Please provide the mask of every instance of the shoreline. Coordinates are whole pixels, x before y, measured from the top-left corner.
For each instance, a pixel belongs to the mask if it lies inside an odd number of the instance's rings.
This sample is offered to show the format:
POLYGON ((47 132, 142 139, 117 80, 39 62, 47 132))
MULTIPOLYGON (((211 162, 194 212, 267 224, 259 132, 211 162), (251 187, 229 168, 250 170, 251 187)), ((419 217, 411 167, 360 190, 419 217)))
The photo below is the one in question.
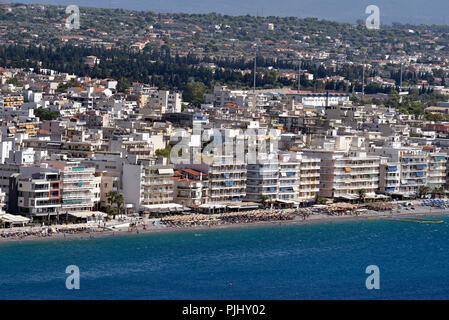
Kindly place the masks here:
POLYGON ((381 212, 368 214, 358 215, 331 216, 322 214, 312 215, 308 218, 304 220, 300 217, 296 217, 292 220, 266 221, 262 221, 246 223, 233 223, 214 225, 203 225, 187 227, 158 227, 146 225, 146 230, 143 230, 141 225, 137 230, 119 229, 115 231, 90 232, 69 234, 58 233, 51 236, 40 237, 38 236, 31 236, 20 239, 15 237, 7 238, 0 238, 0 245, 4 243, 22 243, 39 241, 64 240, 93 240, 106 237, 118 237, 130 235, 145 235, 155 233, 164 233, 209 230, 233 229, 246 228, 254 228, 264 226, 306 225, 316 223, 352 221, 369 220, 377 220, 401 217, 426 217, 433 218, 437 216, 444 216, 449 215, 449 211, 445 210, 437 211, 430 212, 401 212, 391 213, 381 212))

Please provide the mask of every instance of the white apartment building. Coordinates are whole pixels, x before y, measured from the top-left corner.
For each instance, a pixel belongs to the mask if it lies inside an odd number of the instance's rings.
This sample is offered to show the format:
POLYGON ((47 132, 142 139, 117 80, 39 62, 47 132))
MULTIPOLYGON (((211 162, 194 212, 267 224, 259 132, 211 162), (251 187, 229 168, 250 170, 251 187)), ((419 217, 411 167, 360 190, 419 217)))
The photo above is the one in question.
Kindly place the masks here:
POLYGON ((73 164, 70 166, 66 166, 61 172, 61 189, 62 199, 61 212, 65 213, 87 211, 91 211, 98 206, 100 199, 100 191, 101 177, 95 176, 95 168, 86 168, 77 164, 73 164))
POLYGON ((177 166, 178 169, 193 169, 207 174, 209 185, 208 196, 209 194, 209 203, 217 203, 231 201, 242 201, 246 196, 247 170, 247 164, 241 160, 237 160, 232 156, 216 156, 211 163, 191 164, 182 164, 177 166))
POLYGON ((165 90, 159 90, 153 93, 152 93, 148 100, 148 106, 153 109, 156 105, 161 107, 161 113, 178 113, 182 111, 182 97, 181 93, 177 92, 172 92, 165 90))
POLYGON ((388 162, 381 165, 380 190, 386 194, 403 196, 404 197, 413 197, 417 195, 421 186, 427 186, 431 189, 436 189, 444 186, 446 182, 447 154, 439 153, 429 153, 419 148, 409 148, 403 147, 401 148, 383 148, 382 152, 389 155, 388 162))
POLYGON ((380 168, 381 173, 380 178, 380 191, 392 195, 396 195, 404 197, 413 197, 417 195, 421 186, 427 186, 433 189, 442 187, 446 182, 447 154, 426 151, 421 147, 403 147, 399 136, 392 136, 382 148, 379 148, 373 151, 386 159, 382 161, 380 168))
POLYGON ((137 161, 123 164, 122 186, 126 204, 130 204, 134 209, 138 211, 160 206, 173 204, 173 195, 174 197, 173 186, 174 181, 173 179, 174 173, 173 166, 165 162, 159 163, 155 160, 139 160, 137 161))
POLYGON ((298 201, 301 203, 314 203, 317 196, 319 192, 320 174, 320 158, 310 158, 302 156, 299 159, 300 163, 299 184, 299 190, 298 201))
POLYGON ((290 203, 295 203, 295 200, 298 199, 299 185, 300 177, 299 179, 300 167, 300 162, 288 158, 283 156, 279 163, 279 175, 278 184, 279 182, 278 200, 283 201, 290 203))
POLYGON ((319 179, 320 159, 303 157, 302 155, 281 155, 279 160, 275 160, 266 161, 256 164, 248 164, 247 169, 247 199, 255 202, 279 200, 289 203, 313 203, 319 190, 319 179))
POLYGON ((304 154, 308 156, 320 159, 320 184, 319 182, 320 195, 329 198, 340 198, 350 200, 357 200, 359 191, 364 189, 366 198, 375 198, 379 185, 379 176, 380 156, 368 156, 366 152, 362 151, 327 150, 321 149, 304 150, 304 154))
POLYGON ((448 155, 445 153, 432 153, 428 155, 428 173, 427 178, 428 184, 431 189, 435 189, 443 187, 446 183, 447 169, 447 165, 448 155))
POLYGON ((279 181, 279 165, 277 161, 268 162, 257 164, 247 164, 247 180, 246 197, 249 201, 262 202, 263 200, 268 201, 273 201, 278 198, 279 186, 278 179, 279 181))
POLYGON ((174 186, 174 194, 175 202, 184 206, 189 207, 198 207, 204 204, 207 204, 209 199, 208 194, 209 190, 208 183, 209 183, 207 174, 201 172, 196 170, 190 169, 181 169, 175 171, 174 186))
POLYGON ((15 173, 10 179, 9 211, 10 213, 23 215, 32 218, 44 218, 58 215, 60 213, 61 205, 61 200, 60 177, 59 171, 55 169, 47 171, 37 172, 30 175, 26 175, 15 173))
POLYGON ((214 203, 226 201, 241 201, 246 195, 246 183, 247 167, 246 163, 239 161, 227 161, 225 157, 214 158, 213 163, 209 165, 207 172, 209 179, 209 196, 210 202, 214 203))
POLYGON ((292 94, 295 96, 295 100, 302 104, 306 106, 322 107, 329 106, 333 106, 350 102, 350 95, 345 93, 303 93, 299 94, 295 93, 297 94, 292 94))

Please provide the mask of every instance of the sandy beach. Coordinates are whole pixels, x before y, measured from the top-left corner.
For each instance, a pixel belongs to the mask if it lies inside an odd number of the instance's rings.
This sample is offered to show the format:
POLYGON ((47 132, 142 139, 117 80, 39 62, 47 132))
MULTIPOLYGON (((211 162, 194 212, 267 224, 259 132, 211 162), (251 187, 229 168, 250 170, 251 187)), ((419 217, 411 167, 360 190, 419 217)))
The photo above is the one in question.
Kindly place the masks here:
MULTIPOLYGON (((94 239, 102 237, 133 235, 143 235, 153 233, 187 231, 216 230, 234 228, 248 228, 271 225, 303 225, 313 223, 351 221, 373 219, 388 219, 402 217, 427 217, 431 218, 435 216, 448 215, 449 209, 426 208, 428 207, 415 206, 414 210, 402 208, 391 211, 387 211, 379 212, 370 210, 362 214, 356 215, 339 215, 313 214, 305 218, 296 214, 292 220, 268 221, 263 221, 243 223, 228 223, 212 225, 180 226, 173 227, 160 224, 154 225, 153 223, 155 219, 145 221, 136 227, 126 227, 118 228, 114 230, 99 228, 97 224, 83 225, 86 231, 71 233, 56 232, 49 235, 31 235, 24 237, 18 237, 14 236, 8 237, 0 237, 0 243, 11 242, 24 242, 40 240, 44 240, 94 239)), ((14 229, 6 229, 0 230, 0 235, 4 232, 17 232, 28 228, 16 228, 14 229)))

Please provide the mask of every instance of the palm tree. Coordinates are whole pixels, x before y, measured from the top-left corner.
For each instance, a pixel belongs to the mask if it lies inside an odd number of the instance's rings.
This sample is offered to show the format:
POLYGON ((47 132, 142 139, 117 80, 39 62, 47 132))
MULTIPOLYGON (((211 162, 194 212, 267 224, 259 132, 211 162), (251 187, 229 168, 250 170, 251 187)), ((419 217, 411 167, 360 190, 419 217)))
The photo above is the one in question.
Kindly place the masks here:
POLYGON ((442 186, 438 188, 437 189, 437 193, 439 197, 440 198, 445 196, 445 190, 443 186, 442 186))
POLYGON ((438 188, 434 188, 430 190, 431 198, 434 199, 435 199, 438 194, 438 188))
POLYGON ((418 193, 419 198, 424 198, 429 193, 430 189, 429 187, 425 185, 421 185, 419 188, 418 193))
POLYGON ((357 191, 358 197, 360 202, 364 202, 364 201, 366 197, 366 190, 364 189, 360 189, 358 190, 357 191))
POLYGON ((118 192, 116 191, 110 191, 107 195, 107 199, 110 204, 106 209, 107 213, 113 215, 114 219, 116 215, 119 215, 123 213, 124 207, 124 196, 118 192), (115 204, 115 207, 111 206, 115 204))
POLYGON ((327 203, 327 199, 318 194, 317 194, 315 198, 315 203, 318 204, 325 204, 327 203))
POLYGON ((267 207, 268 198, 266 196, 262 196, 261 198, 261 202, 263 206, 264 209, 268 208, 267 207))

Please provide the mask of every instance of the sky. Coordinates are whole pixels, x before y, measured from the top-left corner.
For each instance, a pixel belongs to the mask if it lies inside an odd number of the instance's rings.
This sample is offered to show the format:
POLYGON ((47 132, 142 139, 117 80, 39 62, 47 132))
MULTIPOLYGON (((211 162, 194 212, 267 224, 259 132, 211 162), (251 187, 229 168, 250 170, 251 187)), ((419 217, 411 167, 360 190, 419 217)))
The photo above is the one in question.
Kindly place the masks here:
POLYGON ((156 12, 167 12, 204 13, 216 12, 221 14, 238 15, 291 16, 303 18, 312 17, 334 21, 354 23, 359 19, 366 20, 365 8, 369 5, 377 5, 380 9, 381 23, 388 24, 395 22, 415 24, 449 24, 449 0, 326 0, 217 0, 108 0, 17 0, 15 1, 0 1, 1 2, 11 2, 32 3, 87 6, 105 8, 119 8, 135 10, 148 10, 156 12))

